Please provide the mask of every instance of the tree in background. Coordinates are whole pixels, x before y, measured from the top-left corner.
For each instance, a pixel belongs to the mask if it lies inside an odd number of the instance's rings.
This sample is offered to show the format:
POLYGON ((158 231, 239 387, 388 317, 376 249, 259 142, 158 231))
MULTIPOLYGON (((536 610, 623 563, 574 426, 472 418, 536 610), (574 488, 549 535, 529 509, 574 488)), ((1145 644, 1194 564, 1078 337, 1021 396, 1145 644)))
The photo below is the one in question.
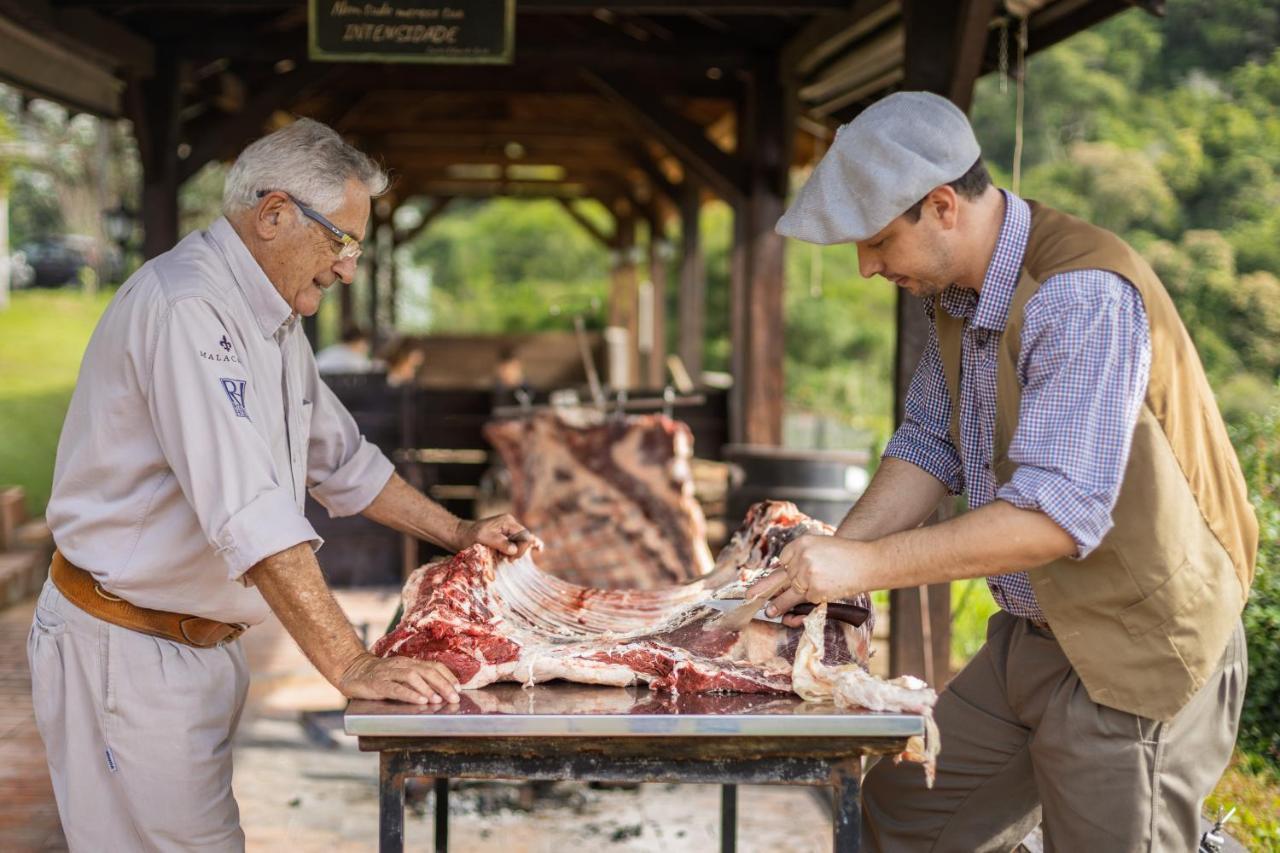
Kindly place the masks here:
MULTIPOLYGON (((1280 403, 1280 278, 1280 88, 1280 11, 1263 0, 1172 0, 1164 22, 1132 11, 1030 59, 1027 76, 1023 192, 1117 232, 1147 256, 1170 290, 1195 341, 1229 420, 1280 403)), ((1012 92, 1001 92, 998 79, 980 82, 973 111, 975 125, 998 175, 1011 173, 1014 141, 1012 92)))
POLYGON ((12 234, 16 245, 69 233, 87 236, 93 245, 91 262, 100 266, 105 252, 111 249, 103 224, 103 212, 120 204, 135 208, 141 173, 135 144, 126 124, 71 112, 61 105, 38 99, 25 103, 16 91, 0 85, 0 115, 15 128, 28 149, 28 157, 14 169, 13 216, 12 234))

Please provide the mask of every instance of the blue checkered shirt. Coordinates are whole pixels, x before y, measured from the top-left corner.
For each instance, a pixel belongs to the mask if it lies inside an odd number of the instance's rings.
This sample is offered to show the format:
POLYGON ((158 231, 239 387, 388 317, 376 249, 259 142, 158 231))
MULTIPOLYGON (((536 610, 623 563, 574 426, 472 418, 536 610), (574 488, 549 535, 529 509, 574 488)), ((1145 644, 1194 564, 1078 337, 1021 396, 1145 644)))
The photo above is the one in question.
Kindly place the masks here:
MULTIPOLYGON (((960 416, 962 453, 955 448, 950 434, 951 402, 940 357, 931 301, 926 301, 931 333, 907 395, 904 421, 886 447, 884 455, 909 461, 945 483, 953 494, 966 492, 971 509, 999 500, 1047 514, 1077 542, 1079 559, 1092 552, 1113 525, 1112 517, 1149 376, 1151 356, 1147 317, 1137 290, 1119 275, 1101 270, 1074 271, 1050 277, 1026 304, 1017 373, 1022 389, 1019 423, 1008 452, 1017 469, 1008 483, 998 487, 991 467, 996 401, 998 343, 1020 273, 1030 227, 1030 210, 1024 201, 1007 191, 1004 223, 980 293, 952 285, 939 298, 950 315, 963 319, 960 416)), ((1046 622, 1025 571, 988 577, 988 584, 999 607, 1016 616, 1046 622)))

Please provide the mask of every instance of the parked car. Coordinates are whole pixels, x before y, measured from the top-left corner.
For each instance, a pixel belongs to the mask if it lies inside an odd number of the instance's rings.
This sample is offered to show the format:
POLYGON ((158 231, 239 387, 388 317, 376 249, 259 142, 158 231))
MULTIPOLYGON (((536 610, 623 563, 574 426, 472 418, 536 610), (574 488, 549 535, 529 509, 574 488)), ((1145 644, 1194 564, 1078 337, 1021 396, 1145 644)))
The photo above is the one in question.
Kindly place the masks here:
POLYGON ((31 287, 34 282, 35 276, 34 270, 27 261, 23 252, 18 251, 11 254, 8 259, 9 265, 9 282, 12 289, 19 289, 31 287))
MULTIPOLYGON (((75 234, 54 236, 22 245, 19 253, 34 273, 32 284, 43 288, 78 282, 81 268, 97 266, 98 243, 91 237, 75 234)), ((106 279, 118 282, 122 267, 122 261, 118 250, 113 245, 106 250, 106 279)))

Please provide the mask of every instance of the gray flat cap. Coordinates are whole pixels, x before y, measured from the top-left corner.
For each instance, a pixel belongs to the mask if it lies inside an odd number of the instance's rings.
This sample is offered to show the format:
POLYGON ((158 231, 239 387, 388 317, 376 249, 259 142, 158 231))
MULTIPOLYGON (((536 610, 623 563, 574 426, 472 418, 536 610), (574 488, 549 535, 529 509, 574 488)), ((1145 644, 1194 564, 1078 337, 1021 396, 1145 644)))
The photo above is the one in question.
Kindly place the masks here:
POLYGON ((876 102, 839 130, 834 141, 775 228, 778 234, 812 243, 829 244, 856 242, 871 237, 937 187, 962 177, 982 154, 966 115, 944 97, 925 92, 898 92, 876 102))

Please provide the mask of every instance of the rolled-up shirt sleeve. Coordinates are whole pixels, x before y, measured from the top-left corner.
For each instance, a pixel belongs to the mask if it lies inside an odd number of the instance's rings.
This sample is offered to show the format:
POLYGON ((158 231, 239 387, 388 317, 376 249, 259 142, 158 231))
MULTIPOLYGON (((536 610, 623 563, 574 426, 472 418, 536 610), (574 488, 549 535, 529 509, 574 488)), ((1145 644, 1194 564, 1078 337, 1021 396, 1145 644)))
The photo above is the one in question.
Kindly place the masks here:
POLYGON ((191 297, 175 302, 158 324, 146 396, 149 412, 162 452, 210 544, 226 563, 229 579, 239 580, 247 570, 265 558, 306 541, 316 548, 321 541, 297 505, 290 482, 277 473, 268 444, 255 427, 252 418, 267 416, 255 411, 255 387, 239 362, 213 362, 202 358, 195 341, 216 340, 231 332, 215 305, 201 298, 191 297))
POLYGON ((350 516, 361 512, 368 507, 385 486, 394 472, 394 466, 380 450, 363 438, 352 416, 320 376, 309 351, 307 385, 312 402, 310 441, 307 456, 307 477, 310 494, 329 511, 331 517, 350 516))
POLYGON ((1078 559, 1089 555, 1113 526, 1112 514, 1124 476, 1136 421, 1145 397, 1150 370, 1151 354, 1148 324, 1140 296, 1132 286, 1111 272, 1086 270, 1049 278, 1027 305, 1017 372, 1023 385, 1018 427, 1009 447, 1009 460, 1017 466, 1010 480, 998 489, 996 497, 1019 507, 1044 512, 1076 541, 1078 559))
POLYGON ((962 459, 950 436, 951 401, 941 361, 935 327, 931 322, 929 338, 910 385, 904 407, 904 419, 886 446, 882 456, 901 459, 919 467, 943 483, 952 495, 964 492, 962 459))

